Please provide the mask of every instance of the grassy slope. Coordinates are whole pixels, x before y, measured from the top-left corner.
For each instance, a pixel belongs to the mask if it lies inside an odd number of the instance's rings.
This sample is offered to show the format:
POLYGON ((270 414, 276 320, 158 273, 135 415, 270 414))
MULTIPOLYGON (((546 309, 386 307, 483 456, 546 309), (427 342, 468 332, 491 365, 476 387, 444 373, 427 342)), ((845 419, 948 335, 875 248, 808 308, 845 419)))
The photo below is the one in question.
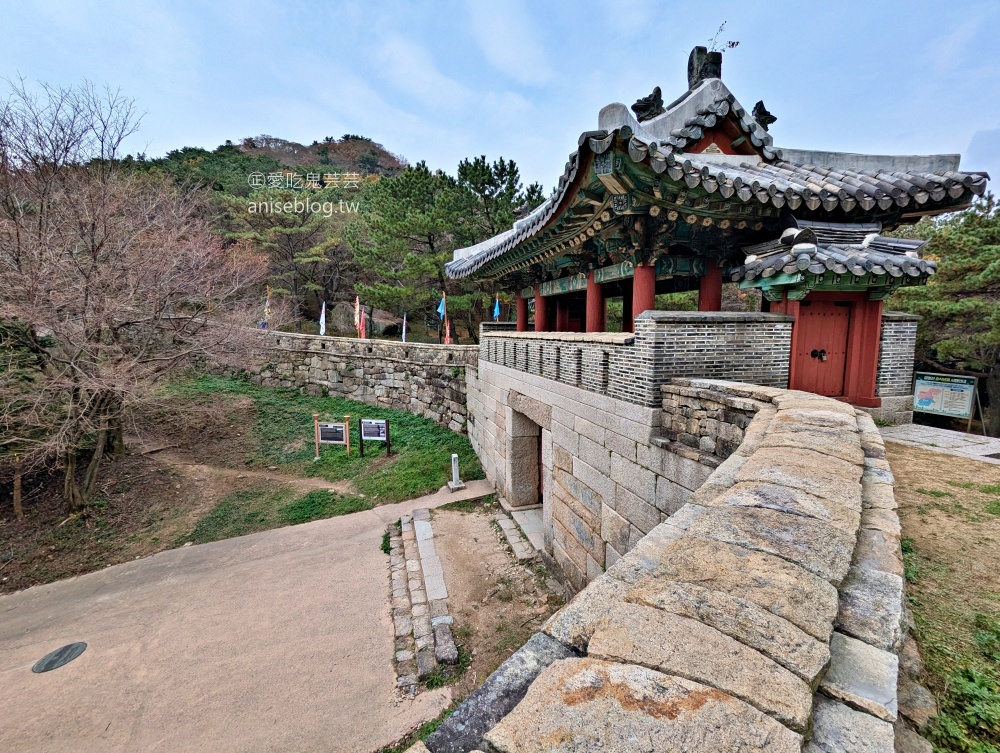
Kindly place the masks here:
POLYGON ((897 484, 896 491, 904 531, 903 552, 908 595, 916 626, 915 637, 924 657, 927 671, 926 683, 939 701, 940 711, 926 733, 939 753, 998 753, 1000 742, 1000 595, 995 584, 1000 520, 1000 466, 889 444, 888 451, 897 484))
POLYGON ((281 472, 303 476, 317 476, 330 481, 350 479, 356 491, 377 504, 399 502, 436 491, 450 479, 451 453, 458 454, 463 480, 483 478, 482 470, 467 438, 418 416, 333 397, 312 397, 287 389, 264 388, 236 379, 216 377, 199 377, 174 384, 170 389, 175 396, 195 398, 219 393, 246 396, 254 401, 258 417, 255 432, 256 448, 246 465, 260 468, 277 466, 281 472), (352 447, 350 457, 342 446, 323 446, 320 461, 314 463, 313 413, 319 413, 321 420, 340 420, 345 414, 352 417, 352 447), (357 420, 363 417, 389 419, 393 455, 387 459, 383 443, 366 442, 364 458, 357 451, 357 420))

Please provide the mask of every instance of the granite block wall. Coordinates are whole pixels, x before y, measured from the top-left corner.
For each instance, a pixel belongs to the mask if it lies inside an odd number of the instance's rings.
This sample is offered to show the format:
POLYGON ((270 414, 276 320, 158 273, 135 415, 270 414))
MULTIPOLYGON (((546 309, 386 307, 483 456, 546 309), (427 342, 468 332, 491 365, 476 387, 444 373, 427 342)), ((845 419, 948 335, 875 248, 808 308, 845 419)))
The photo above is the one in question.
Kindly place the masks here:
MULTIPOLYGON (((801 392, 711 380, 681 379, 663 388, 664 408, 659 418, 602 402, 586 417, 578 407, 580 388, 554 388, 548 427, 554 444, 553 470, 564 468, 565 510, 553 513, 553 525, 592 556, 594 503, 602 512, 600 533, 614 533, 647 520, 650 530, 622 547, 630 550, 600 573, 499 669, 418 750, 439 753, 480 748, 508 753, 530 750, 634 750, 636 741, 651 749, 692 751, 755 750, 784 753, 894 752, 897 739, 914 741, 913 732, 901 719, 898 696, 911 679, 901 674, 899 656, 908 624, 893 481, 879 433, 871 417, 841 402, 801 392), (735 450, 698 456, 714 468, 677 509, 657 523, 638 503, 654 499, 659 474, 648 477, 650 452, 669 444, 657 461, 665 479, 678 480, 670 446, 696 450, 656 435, 676 420, 699 420, 682 433, 702 437, 721 430, 707 422, 729 410, 733 428, 752 415, 735 450), (647 440, 622 447, 608 435, 624 429, 618 419, 630 420, 647 440)), ((514 391, 516 377, 500 366, 481 364, 477 382, 496 404, 514 391)), ((513 403, 544 422, 539 399, 519 392, 513 403)), ((540 386, 528 378, 527 392, 540 386)), ((486 417, 476 410, 473 425, 486 417)))

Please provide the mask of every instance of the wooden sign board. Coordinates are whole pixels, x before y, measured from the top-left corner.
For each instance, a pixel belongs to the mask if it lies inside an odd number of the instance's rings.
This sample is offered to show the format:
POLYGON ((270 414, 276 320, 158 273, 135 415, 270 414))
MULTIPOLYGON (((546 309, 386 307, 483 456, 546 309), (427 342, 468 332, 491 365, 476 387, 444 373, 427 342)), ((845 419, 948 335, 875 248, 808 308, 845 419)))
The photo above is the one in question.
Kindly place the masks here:
POLYGON ((313 413, 314 429, 315 453, 314 462, 319 461, 321 444, 346 445, 347 455, 350 455, 350 416, 344 415, 344 422, 319 422, 319 413, 313 413))
POLYGON ((319 423, 319 442, 323 444, 347 445, 347 424, 343 423, 319 423))

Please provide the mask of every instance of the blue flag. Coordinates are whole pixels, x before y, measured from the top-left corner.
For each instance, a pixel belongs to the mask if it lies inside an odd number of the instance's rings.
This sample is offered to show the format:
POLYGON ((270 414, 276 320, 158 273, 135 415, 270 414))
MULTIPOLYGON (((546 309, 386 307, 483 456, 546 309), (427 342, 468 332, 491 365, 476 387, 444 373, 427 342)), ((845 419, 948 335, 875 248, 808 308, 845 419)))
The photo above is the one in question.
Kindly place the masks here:
POLYGON ((446 305, 445 296, 446 295, 442 294, 442 298, 437 308, 437 312, 440 318, 444 319, 446 312, 446 305))
POLYGON ((497 295, 493 312, 493 317, 494 321, 498 321, 501 314, 501 310, 499 300, 497 295))

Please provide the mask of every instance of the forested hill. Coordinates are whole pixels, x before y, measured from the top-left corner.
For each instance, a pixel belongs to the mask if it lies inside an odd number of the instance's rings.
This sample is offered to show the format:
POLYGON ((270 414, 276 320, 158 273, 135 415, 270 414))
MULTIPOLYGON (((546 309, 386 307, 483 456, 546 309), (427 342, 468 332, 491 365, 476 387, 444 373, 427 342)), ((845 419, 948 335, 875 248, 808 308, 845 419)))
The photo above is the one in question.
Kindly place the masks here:
POLYGON ((339 139, 327 137, 308 146, 267 135, 243 139, 237 143, 229 141, 212 151, 197 147, 186 147, 168 152, 165 157, 151 159, 144 156, 129 157, 124 160, 139 169, 158 169, 169 173, 180 182, 200 183, 214 190, 237 196, 247 196, 251 190, 247 177, 254 173, 266 174, 283 170, 291 170, 298 174, 357 173, 365 176, 372 175, 393 176, 407 167, 405 159, 388 151, 382 145, 362 136, 347 134, 339 139))

